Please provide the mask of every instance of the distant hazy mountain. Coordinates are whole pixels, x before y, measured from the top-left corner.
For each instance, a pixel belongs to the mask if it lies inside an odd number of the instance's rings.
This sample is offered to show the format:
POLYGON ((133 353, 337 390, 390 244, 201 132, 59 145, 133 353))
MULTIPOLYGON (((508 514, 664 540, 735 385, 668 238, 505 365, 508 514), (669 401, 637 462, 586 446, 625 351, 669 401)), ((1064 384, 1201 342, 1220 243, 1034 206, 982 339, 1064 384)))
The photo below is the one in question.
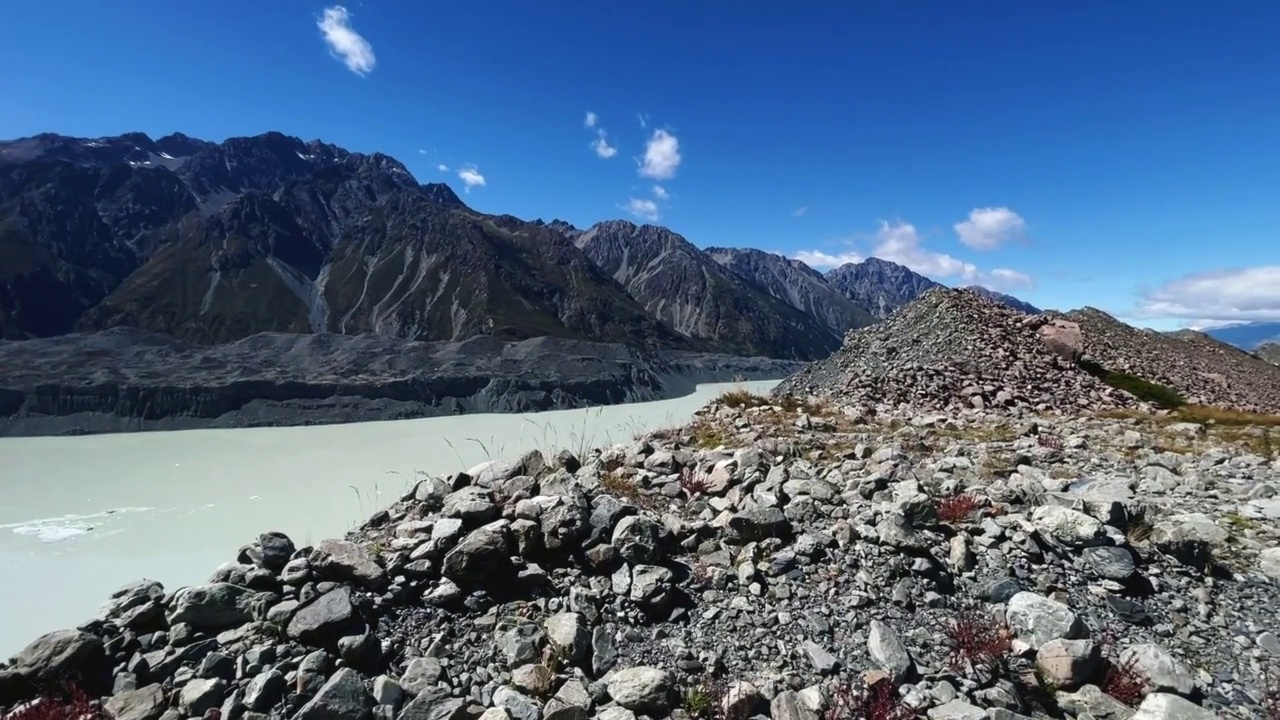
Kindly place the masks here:
POLYGON ((1215 338, 1244 349, 1251 350, 1268 341, 1280 342, 1280 322, 1250 322, 1230 326, 1204 329, 1203 332, 1215 338))
POLYGON ((876 320, 867 310, 846 297, 828 283, 822 275, 801 261, 751 248, 713 248, 704 250, 709 256, 753 285, 793 307, 818 319, 839 336, 850 330, 867 326, 876 320))
POLYGON ((1006 294, 991 290, 981 286, 974 285, 966 287, 969 290, 993 300, 1000 302, 1014 309, 1033 315, 1042 312, 1039 308, 1011 295, 1006 294))
POLYGON ((598 223, 582 232, 558 221, 548 226, 566 234, 610 277, 661 322, 688 336, 712 342, 716 347, 740 353, 809 360, 826 356, 840 344, 840 336, 820 320, 761 289, 719 263, 679 235, 666 228, 617 220, 598 223))
POLYGON ((1268 341, 1259 345, 1254 351, 1257 356, 1269 362, 1280 365, 1280 342, 1272 341, 1268 341))
POLYGON ((942 285, 899 264, 873 257, 858 263, 848 263, 828 271, 824 276, 828 283, 856 304, 864 308, 875 318, 882 320, 898 308, 915 300, 928 290, 942 285))

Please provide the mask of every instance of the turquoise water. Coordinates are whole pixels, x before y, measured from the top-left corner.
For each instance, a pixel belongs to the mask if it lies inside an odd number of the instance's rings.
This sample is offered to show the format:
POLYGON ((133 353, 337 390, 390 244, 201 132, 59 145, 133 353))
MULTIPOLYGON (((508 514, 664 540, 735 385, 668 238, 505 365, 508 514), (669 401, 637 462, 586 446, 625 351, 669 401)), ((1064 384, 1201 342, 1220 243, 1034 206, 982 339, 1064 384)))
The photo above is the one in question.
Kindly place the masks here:
POLYGON ((583 449, 627 441, 644 431, 682 424, 711 399, 732 386, 767 392, 777 381, 700 385, 694 394, 675 399, 598 408, 526 414, 483 414, 396 421, 302 427, 202 430, 65 437, 0 438, 0 570, 8 587, 22 590, 0 594, 0 657, 7 657, 41 633, 89 620, 113 590, 139 577, 153 578, 171 588, 205 581, 221 562, 234 561, 239 547, 266 530, 284 531, 301 545, 340 535, 404 493, 420 475, 462 471, 490 458, 514 456, 533 449, 583 449))

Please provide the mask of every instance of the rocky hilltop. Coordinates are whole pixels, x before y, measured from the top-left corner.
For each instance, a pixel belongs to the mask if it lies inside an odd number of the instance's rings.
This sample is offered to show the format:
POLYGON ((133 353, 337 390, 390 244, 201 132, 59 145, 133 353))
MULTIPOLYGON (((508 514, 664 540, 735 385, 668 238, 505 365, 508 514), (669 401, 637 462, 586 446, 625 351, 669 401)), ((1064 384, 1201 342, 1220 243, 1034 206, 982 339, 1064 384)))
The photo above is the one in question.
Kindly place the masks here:
POLYGON ((303 547, 282 534, 266 531, 198 586, 168 589, 149 579, 124 586, 84 625, 40 636, 0 671, 0 704, 14 719, 105 716, 135 720, 236 719, 630 720, 634 718, 807 720, 855 718, 1199 720, 1266 717, 1280 706, 1280 686, 1267 677, 1280 660, 1276 595, 1280 587, 1280 465, 1264 427, 1207 425, 1152 418, 1037 417, 1014 421, 976 409, 943 415, 908 408, 868 420, 856 407, 731 393, 709 407, 689 426, 578 456, 564 451, 491 462, 456 475, 429 478, 346 537, 303 547))
POLYGON ((1072 354, 1081 340, 1064 328, 1065 346, 1054 347, 1045 341, 1047 318, 1027 315, 972 291, 936 287, 874 326, 849 333, 842 348, 825 360, 810 365, 783 381, 774 391, 778 396, 789 394, 831 397, 867 408, 868 412, 905 405, 933 409, 975 409, 995 408, 1024 413, 1071 413, 1090 408, 1126 406, 1134 402, 1127 395, 1110 387, 1077 365, 1072 354))
POLYGON ((1065 318, 1078 324, 1083 335, 1084 351, 1097 362, 1111 370, 1129 373, 1177 389, 1188 402, 1280 414, 1280 367, 1260 360, 1257 356, 1200 333, 1186 334, 1177 337, 1132 327, 1095 308, 1085 308, 1065 314, 1065 318))
POLYGON ((871 412, 904 405, 937 409, 995 409, 1016 414, 1071 413, 1153 404, 1167 409, 1187 404, 1280 414, 1280 368, 1248 353, 1203 335, 1174 336, 1133 328, 1096 309, 1029 315, 970 289, 934 288, 876 325, 847 334, 843 347, 829 358, 810 365, 778 385, 774 394, 812 394, 861 405, 871 412))
POLYGON ((0 340, 0 436, 70 434, 143 430, 294 425, 397 419, 475 412, 528 412, 662 399, 691 393, 697 383, 782 377, 800 367, 799 362, 676 351, 643 351, 624 345, 545 337, 510 343, 482 336, 459 342, 419 342, 379 335, 293 334, 266 333, 218 346, 194 345, 167 335, 125 328, 96 333, 17 342, 0 340))

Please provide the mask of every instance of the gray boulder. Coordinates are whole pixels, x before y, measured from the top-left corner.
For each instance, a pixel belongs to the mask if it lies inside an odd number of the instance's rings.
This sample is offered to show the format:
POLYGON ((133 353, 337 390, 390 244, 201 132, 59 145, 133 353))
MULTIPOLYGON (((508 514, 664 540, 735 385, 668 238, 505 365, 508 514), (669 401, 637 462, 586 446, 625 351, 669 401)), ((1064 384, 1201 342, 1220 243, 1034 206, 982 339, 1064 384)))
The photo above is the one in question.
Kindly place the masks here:
POLYGON ((372 698, 367 691, 359 673, 349 668, 341 668, 321 686, 315 696, 302 707, 294 717, 294 720, 370 720, 372 713, 372 698))
POLYGON ((167 621, 170 626, 185 622, 197 630, 215 632, 253 621, 250 600, 256 593, 248 588, 227 583, 213 583, 183 588, 177 591, 168 603, 167 621))
POLYGON ((144 687, 119 693, 106 700, 103 706, 107 714, 114 720, 156 720, 162 716, 167 708, 165 693, 160 684, 153 684, 144 687))
POLYGON ((315 598, 307 604, 297 609, 289 622, 286 631, 289 637, 305 644, 318 647, 335 647, 340 638, 354 633, 362 626, 352 602, 351 589, 345 586, 340 586, 315 598))
POLYGON ((443 574, 448 577, 458 579, 483 577, 492 577, 495 573, 509 569, 512 544, 510 524, 507 520, 498 520, 482 526, 470 532, 451 550, 444 556, 442 567, 443 574))
POLYGON ((346 540, 324 540, 312 552, 309 559, 313 572, 317 573, 323 578, 338 581, 354 582, 372 590, 382 590, 387 584, 388 579, 386 573, 366 547, 346 540))
POLYGON ((13 658, 13 668, 27 681, 38 684, 54 683, 70 677, 81 677, 97 682, 109 669, 108 660, 102 640, 95 636, 78 630, 59 630, 42 635, 28 645, 13 658))
POLYGON ((1035 649, 1054 639, 1077 639, 1085 634, 1086 629, 1079 617, 1064 604, 1030 591, 1017 592, 1009 601, 1006 613, 1008 623, 1019 638, 1035 649))
POLYGON ((670 672, 656 667, 639 666, 618 670, 607 679, 606 686, 610 697, 620 706, 634 712, 655 717, 663 717, 672 707, 675 701, 675 678, 670 672))

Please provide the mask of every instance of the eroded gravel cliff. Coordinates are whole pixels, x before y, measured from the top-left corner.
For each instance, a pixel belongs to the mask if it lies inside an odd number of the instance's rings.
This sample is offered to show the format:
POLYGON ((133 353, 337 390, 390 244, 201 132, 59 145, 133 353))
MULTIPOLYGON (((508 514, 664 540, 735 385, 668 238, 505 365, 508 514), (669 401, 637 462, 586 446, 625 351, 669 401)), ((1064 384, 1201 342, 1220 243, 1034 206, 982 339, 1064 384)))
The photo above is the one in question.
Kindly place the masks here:
POLYGON ((16 342, 0 341, 0 435, 38 435, 216 427, 253 427, 385 420, 476 412, 524 412, 614 404, 676 397, 691 392, 697 383, 781 378, 801 366, 797 362, 675 351, 642 352, 620 345, 544 337, 510 344, 486 337, 451 343, 416 342, 381 336, 263 334, 219 346, 193 345, 159 334, 121 328, 98 333, 16 342))

